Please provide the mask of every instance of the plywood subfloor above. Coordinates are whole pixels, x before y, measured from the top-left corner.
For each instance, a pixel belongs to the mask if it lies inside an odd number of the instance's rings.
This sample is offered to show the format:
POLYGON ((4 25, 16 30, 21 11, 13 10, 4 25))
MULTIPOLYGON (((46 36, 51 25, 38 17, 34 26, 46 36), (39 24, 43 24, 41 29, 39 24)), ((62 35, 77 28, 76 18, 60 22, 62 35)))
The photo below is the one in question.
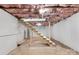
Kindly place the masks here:
MULTIPOLYGON (((62 47, 61 45, 58 44, 58 45, 50 47, 50 46, 43 44, 43 42, 40 41, 40 40, 38 40, 38 38, 33 38, 33 39, 31 39, 31 41, 29 42, 29 40, 25 41, 23 44, 15 49, 12 52, 9 53, 9 55, 78 55, 78 53, 71 49, 65 47, 62 47), (31 43, 30 46, 29 43, 31 43)), ((40 38, 39 38, 40 39, 40 38)))

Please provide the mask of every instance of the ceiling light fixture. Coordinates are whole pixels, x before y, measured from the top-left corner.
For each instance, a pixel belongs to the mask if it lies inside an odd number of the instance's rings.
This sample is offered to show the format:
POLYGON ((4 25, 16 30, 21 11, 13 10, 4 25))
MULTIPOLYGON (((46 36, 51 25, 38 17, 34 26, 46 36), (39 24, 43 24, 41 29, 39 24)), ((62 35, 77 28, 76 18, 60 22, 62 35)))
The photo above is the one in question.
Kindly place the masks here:
POLYGON ((49 12, 49 9, 47 8, 41 8, 39 11, 40 14, 44 14, 45 12, 49 12))
POLYGON ((43 15, 44 16, 50 13, 50 10, 47 8, 41 8, 39 11, 39 12, 42 16, 43 19, 43 15))
POLYGON ((40 23, 36 23, 37 26, 42 26, 42 24, 40 23))
POLYGON ((31 18, 25 19, 27 18, 22 18, 20 19, 26 22, 33 21, 45 21, 47 19, 43 18, 42 19, 40 18, 35 18, 29 19, 31 18))

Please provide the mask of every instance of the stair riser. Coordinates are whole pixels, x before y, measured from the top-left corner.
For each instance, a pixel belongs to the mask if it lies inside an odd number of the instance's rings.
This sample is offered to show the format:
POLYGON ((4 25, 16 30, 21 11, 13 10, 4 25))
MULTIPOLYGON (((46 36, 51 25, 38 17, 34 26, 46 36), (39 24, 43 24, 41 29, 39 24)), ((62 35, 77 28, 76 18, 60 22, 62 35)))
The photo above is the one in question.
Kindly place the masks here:
POLYGON ((49 45, 53 44, 51 45, 55 44, 49 39, 45 36, 43 36, 43 34, 38 32, 35 28, 32 28, 34 27, 30 24, 25 22, 23 22, 26 26, 38 35, 43 39, 47 41, 44 41, 44 43, 48 43, 49 45), (41 36, 41 34, 42 34, 42 35, 41 36))

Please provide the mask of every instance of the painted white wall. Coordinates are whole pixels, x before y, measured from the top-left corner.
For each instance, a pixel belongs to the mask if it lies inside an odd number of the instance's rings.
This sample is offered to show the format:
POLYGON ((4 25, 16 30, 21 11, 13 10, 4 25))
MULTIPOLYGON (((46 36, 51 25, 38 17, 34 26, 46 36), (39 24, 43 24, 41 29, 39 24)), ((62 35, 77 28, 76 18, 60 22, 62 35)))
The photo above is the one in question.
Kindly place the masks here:
POLYGON ((17 18, 16 18, 5 11, 1 9, 0 10, 0 54, 7 54, 11 51, 17 47, 17 45, 18 41, 22 41, 24 37, 23 34, 23 30, 21 25, 19 28, 19 22, 18 24, 17 18), (8 35, 8 36, 7 37, 7 35, 8 35))
POLYGON ((19 28, 18 32, 18 36, 17 43, 20 44, 24 42, 25 40, 26 37, 27 39, 27 26, 26 28, 23 24, 19 23, 18 30, 19 28), (25 31, 25 35, 24 33, 25 31))
POLYGON ((18 27, 17 23, 17 19, 8 13, 1 9, 0 10, 0 54, 7 54, 17 46, 17 35, 18 31, 17 27, 18 27), (6 36, 7 35, 9 36, 6 36))
POLYGON ((72 16, 68 18, 67 19, 60 22, 56 24, 52 27, 52 37, 57 40, 66 45, 75 50, 79 52, 79 13, 75 14, 72 16))
POLYGON ((16 33, 17 35, 18 30, 17 28, 18 24, 17 26, 18 22, 17 24, 17 19, 8 13, 1 9, 0 10, 0 36, 5 35, 15 34, 16 33))
MULTIPOLYGON (((37 26, 33 28, 37 28, 35 29, 44 35, 48 37, 49 35, 49 30, 48 26, 37 26)), ((51 25, 50 31, 51 33, 50 34, 52 35, 52 27, 51 25)), ((38 35, 35 33, 33 33, 33 36, 36 37, 38 35)), ((31 34, 31 31, 30 32, 31 34)))
POLYGON ((0 55, 8 54, 8 53, 17 47, 17 35, 14 35, 10 36, 0 37, 0 55))

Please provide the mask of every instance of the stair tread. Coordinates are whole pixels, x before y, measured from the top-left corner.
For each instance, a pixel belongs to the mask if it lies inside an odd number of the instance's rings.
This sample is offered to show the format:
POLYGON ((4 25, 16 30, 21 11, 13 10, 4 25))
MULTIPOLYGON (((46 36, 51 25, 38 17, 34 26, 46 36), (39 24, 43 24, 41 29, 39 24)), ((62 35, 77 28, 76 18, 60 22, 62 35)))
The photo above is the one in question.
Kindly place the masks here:
POLYGON ((30 29, 38 34, 41 38, 46 40, 46 41, 50 43, 54 44, 56 44, 52 42, 49 38, 45 36, 34 28, 33 28, 32 24, 28 23, 27 24, 29 28, 30 26, 30 29))

